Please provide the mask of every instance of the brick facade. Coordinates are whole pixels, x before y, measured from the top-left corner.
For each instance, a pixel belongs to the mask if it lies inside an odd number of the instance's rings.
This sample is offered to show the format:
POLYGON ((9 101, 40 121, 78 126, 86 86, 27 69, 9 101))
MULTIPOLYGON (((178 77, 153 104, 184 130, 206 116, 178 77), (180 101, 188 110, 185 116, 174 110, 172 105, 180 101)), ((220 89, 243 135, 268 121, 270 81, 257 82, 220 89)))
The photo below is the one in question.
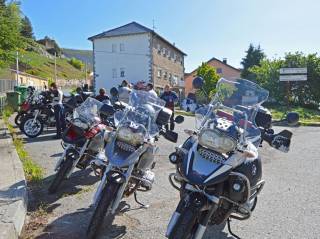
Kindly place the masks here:
POLYGON ((171 85, 174 88, 184 88, 184 54, 180 51, 175 48, 155 35, 153 35, 151 39, 152 51, 152 79, 156 89, 162 89, 167 84, 171 85))
MULTIPOLYGON (((225 62, 219 60, 215 58, 213 58, 206 63, 208 64, 216 69, 217 73, 222 77, 230 80, 240 78, 240 74, 241 72, 240 70, 229 65, 225 62)), ((194 90, 192 86, 192 81, 196 75, 196 70, 195 70, 190 73, 186 74, 185 75, 184 80, 185 78, 185 94, 187 97, 188 93, 194 93, 194 90)))

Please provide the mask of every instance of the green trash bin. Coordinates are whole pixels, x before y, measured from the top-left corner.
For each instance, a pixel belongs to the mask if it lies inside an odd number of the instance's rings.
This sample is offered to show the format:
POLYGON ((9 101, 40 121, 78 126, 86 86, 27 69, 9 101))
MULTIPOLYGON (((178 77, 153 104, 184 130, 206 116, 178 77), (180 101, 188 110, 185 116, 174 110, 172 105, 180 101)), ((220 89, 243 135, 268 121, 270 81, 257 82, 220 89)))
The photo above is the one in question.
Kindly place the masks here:
POLYGON ((11 108, 15 111, 18 111, 19 107, 19 106, 21 103, 21 97, 20 99, 21 93, 16 91, 12 92, 13 91, 6 93, 7 97, 7 102, 8 106, 13 107, 11 108))
POLYGON ((14 91, 19 92, 21 94, 20 97, 21 102, 24 102, 26 100, 28 93, 28 87, 23 85, 19 85, 21 86, 16 86, 14 87, 14 91))

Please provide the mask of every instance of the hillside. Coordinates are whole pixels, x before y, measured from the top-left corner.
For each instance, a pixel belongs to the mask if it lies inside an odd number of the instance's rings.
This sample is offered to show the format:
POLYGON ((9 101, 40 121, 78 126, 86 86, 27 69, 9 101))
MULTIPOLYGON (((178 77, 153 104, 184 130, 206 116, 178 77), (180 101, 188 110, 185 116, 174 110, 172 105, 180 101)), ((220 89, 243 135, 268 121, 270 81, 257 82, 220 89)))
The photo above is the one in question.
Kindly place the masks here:
MULTIPOLYGON (((19 54, 19 70, 34 75, 50 79, 54 79, 54 56, 50 55, 41 44, 39 44, 34 41, 29 40, 26 45, 28 45, 25 50, 20 49, 19 54)), ((56 58, 57 66, 57 77, 65 79, 83 79, 85 76, 84 69, 80 70, 71 65, 68 58, 56 58)), ((0 70, 0 78, 10 78, 10 72, 9 67, 0 70)), ((10 68, 15 69, 15 61, 10 61, 10 68)))
POLYGON ((63 55, 67 57, 68 58, 75 58, 82 61, 83 62, 88 64, 88 68, 92 70, 93 62, 93 54, 91 50, 82 50, 72 49, 62 48, 63 55))

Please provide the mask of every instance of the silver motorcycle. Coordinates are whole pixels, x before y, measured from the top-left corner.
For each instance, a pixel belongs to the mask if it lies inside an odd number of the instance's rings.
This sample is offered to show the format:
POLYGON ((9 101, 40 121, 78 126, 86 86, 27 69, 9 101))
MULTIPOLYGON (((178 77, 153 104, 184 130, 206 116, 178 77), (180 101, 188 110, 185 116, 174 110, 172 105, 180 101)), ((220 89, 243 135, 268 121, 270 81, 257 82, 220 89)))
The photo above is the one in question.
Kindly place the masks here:
MULTIPOLYGON (((112 219, 115 214, 120 202, 123 197, 127 197, 133 194, 137 203, 146 208, 148 207, 138 201, 136 196, 137 190, 142 191, 150 191, 154 181, 155 175, 152 170, 154 166, 154 156, 158 149, 156 142, 161 134, 167 139, 173 142, 177 142, 177 134, 171 131, 166 132, 164 129, 171 116, 172 111, 164 107, 165 102, 159 98, 155 98, 145 91, 133 91, 130 95, 129 105, 125 111, 116 112, 114 116, 115 122, 117 129, 111 132, 106 133, 105 138, 107 142, 105 152, 108 162, 105 166, 101 181, 94 196, 94 203, 95 208, 87 232, 87 238, 95 238, 98 234, 104 220, 105 215, 109 219, 107 223, 112 223, 112 219)), ((183 117, 179 116, 174 120, 178 123, 182 123, 183 117)), ((99 165, 98 159, 93 164, 99 165)), ((100 164, 105 164, 101 160, 100 164)))

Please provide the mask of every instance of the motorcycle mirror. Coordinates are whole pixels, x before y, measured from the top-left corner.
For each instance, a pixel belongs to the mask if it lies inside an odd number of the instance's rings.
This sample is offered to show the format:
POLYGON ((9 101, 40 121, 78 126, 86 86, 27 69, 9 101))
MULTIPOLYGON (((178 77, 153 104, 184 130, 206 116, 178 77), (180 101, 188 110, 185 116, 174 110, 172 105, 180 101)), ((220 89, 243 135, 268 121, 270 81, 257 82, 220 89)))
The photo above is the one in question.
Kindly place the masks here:
POLYGON ((175 123, 180 124, 184 122, 184 117, 182 115, 178 115, 175 119, 175 123))
POLYGON ((118 88, 112 87, 110 90, 110 92, 111 96, 115 97, 118 96, 118 92, 119 93, 117 89, 118 88))
POLYGON ((295 112, 289 112, 286 117, 286 120, 289 126, 294 126, 298 124, 299 120, 299 114, 295 112))
POLYGON ((172 142, 176 143, 178 138, 178 134, 176 132, 170 131, 166 131, 164 135, 165 139, 166 139, 172 142))
POLYGON ((192 84, 193 84, 193 88, 198 89, 202 89, 203 85, 204 85, 204 81, 202 77, 198 76, 194 78, 192 84))

